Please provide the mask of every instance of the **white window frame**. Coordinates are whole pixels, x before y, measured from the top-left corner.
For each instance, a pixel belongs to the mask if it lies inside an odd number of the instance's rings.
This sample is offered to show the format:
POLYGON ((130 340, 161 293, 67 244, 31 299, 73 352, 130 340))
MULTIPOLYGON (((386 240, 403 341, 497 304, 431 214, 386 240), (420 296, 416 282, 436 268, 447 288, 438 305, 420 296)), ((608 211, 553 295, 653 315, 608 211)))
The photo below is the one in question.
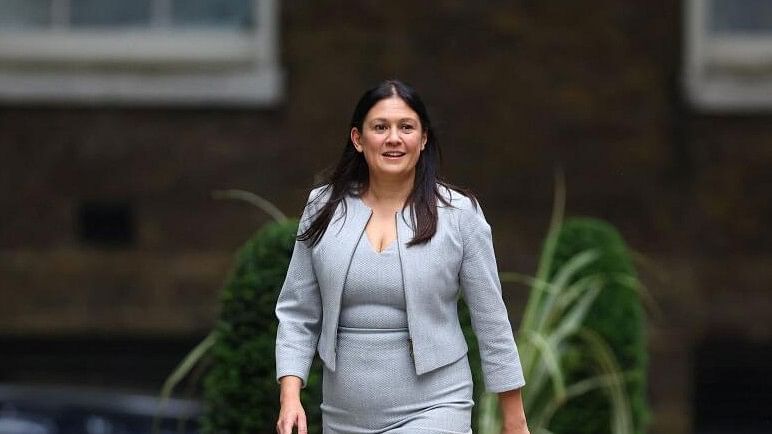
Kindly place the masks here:
POLYGON ((683 86, 687 100, 698 110, 709 112, 741 112, 772 111, 772 34, 718 35, 710 34, 708 29, 709 3, 705 0, 685 0, 684 27, 683 86))
POLYGON ((64 25, 41 29, 8 30, 0 32, 0 104, 47 104, 122 105, 243 106, 250 107, 275 105, 282 100, 284 75, 279 63, 278 42, 279 0, 255 0, 255 26, 249 30, 217 30, 177 29, 157 25, 149 29, 70 30, 64 25))

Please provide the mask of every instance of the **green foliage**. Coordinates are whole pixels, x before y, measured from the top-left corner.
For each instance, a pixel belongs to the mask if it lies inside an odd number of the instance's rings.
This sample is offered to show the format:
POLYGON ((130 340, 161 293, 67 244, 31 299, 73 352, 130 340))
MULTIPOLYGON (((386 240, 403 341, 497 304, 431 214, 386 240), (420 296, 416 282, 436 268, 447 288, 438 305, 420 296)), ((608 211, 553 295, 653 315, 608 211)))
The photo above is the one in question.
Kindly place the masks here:
POLYGON ((481 362, 477 340, 471 324, 471 318, 469 310, 461 297, 458 304, 458 317, 467 343, 468 349, 467 355, 473 378, 473 397, 475 404, 472 411, 473 431, 477 432, 479 427, 474 425, 479 419, 479 412, 480 404, 484 391, 484 379, 483 379, 481 362))
MULTIPOLYGON (((587 314, 584 326, 608 344, 621 370, 627 372, 625 385, 631 409, 633 432, 643 434, 648 417, 646 398, 646 368, 647 360, 644 315, 638 292, 631 282, 635 282, 635 271, 623 240, 615 228, 608 223, 590 218, 572 218, 566 220, 560 230, 549 276, 553 277, 575 254, 591 248, 599 252, 598 258, 577 272, 569 281, 569 285, 593 275, 605 276, 605 283, 587 314)), ((611 409, 604 391, 596 389, 589 392, 580 399, 569 401, 556 412, 549 425, 551 431, 557 434, 603 434, 613 432, 610 422, 611 409)), ((571 382, 597 374, 597 363, 575 339, 564 357, 566 382, 571 382)))
MULTIPOLYGON (((631 274, 620 275, 596 264, 607 256, 595 243, 588 248, 580 248, 577 243, 574 250, 566 250, 558 241, 562 241, 565 192, 562 172, 558 171, 552 216, 540 257, 535 277, 513 272, 500 272, 501 281, 528 285, 530 289, 528 300, 516 338, 527 384, 523 392, 523 402, 531 434, 554 434, 551 424, 556 413, 568 403, 583 400, 591 394, 602 391, 603 405, 607 411, 605 415, 583 413, 566 432, 576 433, 591 420, 601 418, 614 434, 630 434, 634 432, 626 382, 629 376, 621 368, 612 349, 603 336, 584 325, 586 320, 599 295, 609 283, 624 285, 629 289, 641 287, 636 278, 631 274), (593 369, 577 371, 578 359, 587 362, 593 369)), ((483 393, 477 425, 481 434, 496 434, 500 432, 501 418, 495 394, 483 393)))
MULTIPOLYGON (((204 379, 204 391, 205 413, 202 420, 202 432, 210 434, 274 433, 279 409, 279 388, 275 378, 275 339, 278 322, 273 311, 288 268, 297 229, 297 220, 267 224, 247 241, 236 254, 235 263, 227 278, 221 294, 221 313, 215 329, 216 339, 209 352, 213 364, 204 379)), ((306 387, 302 391, 301 396, 309 423, 309 433, 321 433, 321 417, 319 406, 321 399, 321 362, 316 358, 306 387)))
MULTIPOLYGON (((512 273, 504 273, 501 280, 516 281, 531 284, 531 289, 528 304, 518 333, 521 359, 527 383, 523 394, 525 410, 532 433, 537 434, 553 433, 548 428, 556 411, 572 399, 586 396, 591 391, 601 389, 607 393, 606 401, 611 411, 611 420, 614 434, 628 434, 632 432, 629 406, 622 373, 610 348, 602 338, 584 326, 586 316, 605 283, 604 275, 592 274, 578 280, 574 279, 576 275, 596 261, 600 253, 592 249, 579 252, 559 267, 551 278, 545 280, 546 272, 552 262, 558 225, 549 233, 540 262, 537 277, 533 278, 512 273), (575 351, 580 351, 596 364, 596 372, 574 378, 567 378, 568 365, 575 351)), ((496 431, 485 431, 480 434, 487 434, 496 431)))

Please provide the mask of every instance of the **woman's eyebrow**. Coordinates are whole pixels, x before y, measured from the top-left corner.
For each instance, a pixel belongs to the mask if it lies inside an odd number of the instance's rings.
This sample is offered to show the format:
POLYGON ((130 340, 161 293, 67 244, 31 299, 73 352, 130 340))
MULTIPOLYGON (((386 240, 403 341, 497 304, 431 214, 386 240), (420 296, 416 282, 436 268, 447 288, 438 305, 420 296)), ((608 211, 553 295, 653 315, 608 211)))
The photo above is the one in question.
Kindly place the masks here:
MULTIPOLYGON (((410 117, 404 117, 406 118, 401 118, 396 121, 400 122, 409 121, 415 122, 418 122, 418 119, 410 117)), ((375 118, 370 121, 371 122, 388 122, 389 120, 390 119, 382 118, 375 118)))

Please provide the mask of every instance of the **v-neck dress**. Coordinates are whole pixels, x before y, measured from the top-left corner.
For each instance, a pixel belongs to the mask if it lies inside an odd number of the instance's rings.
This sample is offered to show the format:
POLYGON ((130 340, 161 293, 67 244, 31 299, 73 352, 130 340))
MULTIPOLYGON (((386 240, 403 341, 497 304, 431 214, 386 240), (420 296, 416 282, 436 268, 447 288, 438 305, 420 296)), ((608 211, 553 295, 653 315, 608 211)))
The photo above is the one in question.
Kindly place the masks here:
POLYGON ((416 374, 410 345, 399 251, 396 239, 380 253, 375 251, 364 232, 356 247, 343 289, 338 329, 336 371, 323 368, 323 383, 322 422, 324 434, 471 434, 471 412, 473 404, 472 379, 467 357, 420 375, 416 374))

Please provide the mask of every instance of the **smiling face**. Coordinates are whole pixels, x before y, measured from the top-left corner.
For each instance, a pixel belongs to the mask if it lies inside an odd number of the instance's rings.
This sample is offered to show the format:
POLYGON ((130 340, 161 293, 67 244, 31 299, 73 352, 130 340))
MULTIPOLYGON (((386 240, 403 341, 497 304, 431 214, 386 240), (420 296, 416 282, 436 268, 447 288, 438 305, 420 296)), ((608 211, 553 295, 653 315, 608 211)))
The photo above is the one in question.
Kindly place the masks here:
POLYGON ((376 177, 381 179, 400 178, 414 176, 415 167, 427 140, 427 133, 423 128, 417 113, 398 96, 393 96, 379 101, 369 110, 363 122, 361 131, 355 127, 351 129, 351 139, 357 151, 362 152, 368 165, 371 178, 376 177))

